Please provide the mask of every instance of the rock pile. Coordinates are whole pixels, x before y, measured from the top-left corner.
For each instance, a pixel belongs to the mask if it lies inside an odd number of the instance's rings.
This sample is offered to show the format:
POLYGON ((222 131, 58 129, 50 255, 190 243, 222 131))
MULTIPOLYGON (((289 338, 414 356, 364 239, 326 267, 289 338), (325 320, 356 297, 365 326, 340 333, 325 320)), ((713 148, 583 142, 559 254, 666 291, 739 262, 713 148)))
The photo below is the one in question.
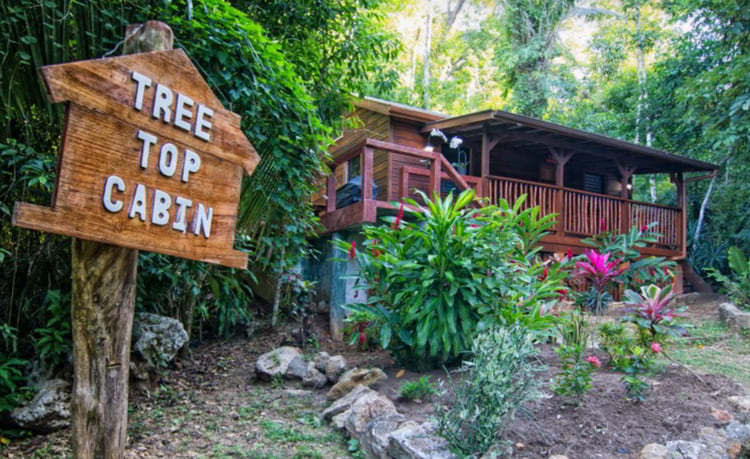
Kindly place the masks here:
POLYGON ((638 459, 737 459, 750 457, 750 396, 733 396, 728 399, 736 413, 737 419, 728 413, 720 410, 712 410, 717 423, 725 425, 720 428, 704 427, 699 430, 697 439, 690 441, 683 440, 669 441, 665 445, 654 443, 646 445, 639 454, 638 459))
POLYGON ((351 437, 358 439, 363 452, 369 457, 382 459, 391 458, 417 459, 436 458, 454 458, 455 456, 449 451, 447 442, 435 434, 436 425, 426 422, 421 424, 413 421, 407 421, 403 415, 397 412, 395 406, 389 398, 364 385, 357 384, 346 394, 336 400, 323 413, 323 418, 329 421, 337 428, 346 430, 351 437))

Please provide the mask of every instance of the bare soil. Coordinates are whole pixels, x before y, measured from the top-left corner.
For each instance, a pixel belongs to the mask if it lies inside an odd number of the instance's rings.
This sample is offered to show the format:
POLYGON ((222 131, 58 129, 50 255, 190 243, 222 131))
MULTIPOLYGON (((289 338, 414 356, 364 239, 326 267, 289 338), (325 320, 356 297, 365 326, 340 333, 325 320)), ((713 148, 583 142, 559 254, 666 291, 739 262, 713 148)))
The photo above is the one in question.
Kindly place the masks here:
MULTIPOLYGON (((326 405, 326 389, 304 392, 297 382, 286 381, 281 385, 257 381, 254 377, 254 363, 259 355, 291 340, 289 333, 273 333, 265 330, 252 338, 203 344, 193 350, 194 361, 165 371, 151 391, 131 391, 127 457, 287 457, 334 458, 351 456, 347 438, 316 418, 326 405)), ((541 374, 545 396, 528 406, 528 415, 519 415, 504 433, 514 446, 513 458, 546 458, 552 454, 564 454, 571 458, 635 458, 644 444, 679 439, 694 439, 699 428, 716 424, 710 409, 730 410, 726 397, 746 392, 743 387, 728 376, 705 374, 704 367, 694 367, 705 383, 680 366, 663 360, 649 378, 652 388, 645 402, 637 403, 626 399, 621 374, 603 367, 593 375, 593 389, 585 395, 579 407, 552 393, 552 385, 559 368, 559 360, 551 344, 540 347, 540 359, 547 369, 541 374)), ((427 374, 434 383, 448 378, 444 370, 421 373, 400 370, 386 352, 357 352, 345 344, 331 340, 326 330, 326 318, 321 316, 316 324, 319 347, 305 349, 310 356, 319 350, 344 355, 351 366, 382 367, 390 377, 376 388, 396 402, 398 410, 411 419, 426 419, 433 415, 435 402, 413 402, 399 398, 401 384, 427 374)), ((0 450, 0 455, 7 457, 69 457, 69 431, 12 441, 0 450)), ((692 322, 715 320, 720 297, 688 297, 692 322)), ((697 355, 715 344, 742 354, 749 347, 730 347, 723 341, 698 348, 692 343, 682 349, 684 355, 697 355)), ((614 307, 608 314, 611 318, 620 314, 614 307)), ((740 361, 750 356, 745 354, 732 356, 740 361)), ((599 359, 607 361, 602 352, 599 359)))

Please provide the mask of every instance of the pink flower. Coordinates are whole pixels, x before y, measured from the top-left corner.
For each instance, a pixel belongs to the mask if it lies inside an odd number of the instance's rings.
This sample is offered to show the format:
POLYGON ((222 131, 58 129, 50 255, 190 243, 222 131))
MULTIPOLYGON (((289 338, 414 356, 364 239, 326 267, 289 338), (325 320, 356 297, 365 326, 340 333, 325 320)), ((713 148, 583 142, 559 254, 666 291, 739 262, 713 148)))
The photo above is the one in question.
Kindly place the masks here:
POLYGON ((404 214, 404 206, 402 203, 400 206, 398 215, 396 220, 393 225, 393 229, 400 229, 402 218, 403 220, 404 214))
POLYGON ((648 231, 648 225, 642 225, 640 229, 641 232, 645 232, 648 231))
POLYGON ((567 256, 568 260, 572 260, 573 256, 573 253, 571 248, 569 248, 567 252, 567 256))
POLYGON ((651 350, 655 353, 659 353, 661 352, 661 348, 659 343, 657 342, 652 342, 651 346, 651 350))
POLYGON ((562 296, 560 297, 567 298, 568 296, 568 290, 566 289, 558 289, 556 292, 560 295, 562 296))
POLYGON ((356 241, 352 241, 352 243, 351 247, 349 251, 349 259, 354 259, 356 256, 356 241))
POLYGON ((590 356, 586 358, 586 361, 590 364, 598 368, 601 367, 601 363, 598 357, 596 356, 590 356))

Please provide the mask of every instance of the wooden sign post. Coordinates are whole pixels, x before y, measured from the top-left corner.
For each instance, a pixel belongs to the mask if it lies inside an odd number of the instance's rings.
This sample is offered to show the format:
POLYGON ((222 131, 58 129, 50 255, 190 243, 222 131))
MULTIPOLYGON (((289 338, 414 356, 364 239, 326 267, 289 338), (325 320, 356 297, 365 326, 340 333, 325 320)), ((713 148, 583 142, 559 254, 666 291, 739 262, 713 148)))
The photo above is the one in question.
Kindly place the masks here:
POLYGON ((43 67, 41 71, 52 102, 69 101, 52 208, 16 202, 13 217, 13 225, 75 237, 72 244, 74 381, 72 400, 73 447, 76 458, 122 457, 126 441, 129 355, 135 299, 138 249, 145 250, 239 268, 247 267, 247 254, 233 249, 238 203, 243 172, 251 175, 260 159, 240 129, 240 117, 224 108, 182 50, 172 50, 172 30, 163 23, 153 21, 128 27, 124 51, 144 53, 43 67))

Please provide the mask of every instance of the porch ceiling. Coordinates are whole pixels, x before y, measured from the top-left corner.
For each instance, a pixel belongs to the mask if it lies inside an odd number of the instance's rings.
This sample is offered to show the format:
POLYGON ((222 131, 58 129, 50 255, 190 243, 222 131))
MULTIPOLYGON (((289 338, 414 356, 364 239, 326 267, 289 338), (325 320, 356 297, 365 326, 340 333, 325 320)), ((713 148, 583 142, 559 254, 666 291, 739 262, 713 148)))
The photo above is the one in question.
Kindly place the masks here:
POLYGON ((422 128, 421 133, 427 133, 436 128, 450 135, 458 135, 468 140, 475 140, 486 131, 491 138, 500 138, 502 143, 511 143, 517 146, 542 152, 549 147, 585 154, 579 156, 579 160, 590 161, 597 158, 608 162, 619 161, 625 164, 637 166, 636 174, 709 171, 718 169, 717 165, 673 154, 660 150, 540 120, 503 111, 489 110, 428 123, 422 128))

